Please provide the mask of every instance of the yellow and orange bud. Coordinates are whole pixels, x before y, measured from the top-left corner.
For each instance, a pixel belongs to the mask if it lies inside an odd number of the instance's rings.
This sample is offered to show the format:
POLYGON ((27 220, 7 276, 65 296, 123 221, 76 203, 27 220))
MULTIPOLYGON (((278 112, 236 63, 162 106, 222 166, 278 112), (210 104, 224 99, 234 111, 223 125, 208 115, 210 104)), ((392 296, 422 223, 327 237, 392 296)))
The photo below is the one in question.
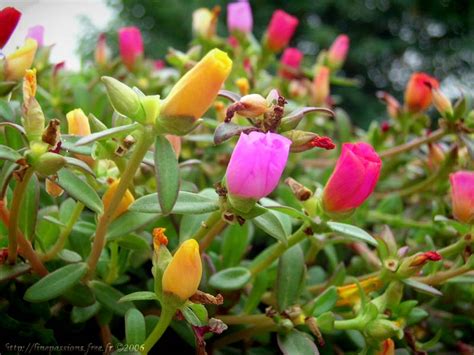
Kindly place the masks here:
POLYGON ((166 228, 154 228, 152 233, 154 250, 157 252, 159 249, 161 245, 167 246, 168 244, 168 239, 165 234, 166 228))
POLYGON ((209 39, 215 35, 218 18, 220 11, 220 7, 216 5, 212 10, 205 8, 200 8, 194 11, 192 19, 192 25, 193 33, 197 36, 209 39))
POLYGON ((45 182, 45 189, 48 194, 49 195, 56 198, 56 197, 60 197, 63 194, 64 190, 58 185, 53 181, 49 179, 46 179, 45 182))
POLYGON ((414 73, 410 78, 406 88, 404 96, 405 104, 406 109, 410 112, 416 113, 421 112, 425 110, 430 106, 432 101, 432 97, 431 88, 439 88, 439 82, 434 78, 424 73, 414 73))
POLYGON ((240 77, 242 78, 238 78, 235 82, 235 84, 239 90, 240 94, 243 95, 247 95, 249 94, 250 86, 248 79, 246 78, 240 77))
POLYGON ((157 121, 158 126, 161 126, 170 133, 179 135, 183 135, 185 130, 190 128, 188 120, 197 120, 211 107, 222 85, 230 73, 232 66, 232 61, 225 52, 218 49, 213 49, 204 57, 176 83, 162 105, 160 117, 157 121), (182 118, 180 125, 179 118, 182 118))
MULTIPOLYGON (((127 189, 119 204, 113 214, 112 219, 115 219, 128 210, 128 208, 135 200, 135 199, 131 192, 127 189)), ((120 180, 114 180, 109 186, 102 198, 103 203, 104 207, 104 210, 108 210, 112 200, 117 190, 120 180)))
POLYGON ((325 106, 326 101, 329 96, 330 92, 330 81, 329 83, 330 75, 330 69, 325 66, 320 66, 316 69, 315 76, 313 82, 313 89, 314 93, 313 95, 315 104, 319 106, 325 106))
MULTIPOLYGON (((337 288, 338 296, 337 306, 350 306, 355 304, 360 301, 360 295, 358 286, 354 283, 346 285, 337 288)), ((375 291, 379 289, 383 286, 383 282, 378 276, 374 276, 358 282, 363 291, 367 294, 371 292, 375 291)))
POLYGON ((24 45, 16 51, 6 57, 5 68, 5 80, 17 81, 21 79, 25 75, 25 71, 30 68, 33 63, 36 52, 38 47, 37 42, 33 39, 27 38, 24 45))
POLYGON ((66 116, 68 123, 68 133, 71 135, 83 136, 87 136, 91 134, 91 131, 88 118, 85 114, 82 109, 78 108, 71 111, 66 114, 66 116))
POLYGON ((432 97, 433 103, 438 112, 444 117, 449 117, 453 115, 453 108, 450 100, 437 88, 432 87, 432 97))
POLYGON ((380 348, 382 349, 376 354, 379 355, 394 355, 395 353, 395 346, 393 341, 391 338, 387 338, 389 339, 386 339, 382 342, 380 348))
POLYGON ((23 99, 25 103, 28 103, 30 99, 36 95, 37 84, 36 75, 36 69, 28 69, 25 73, 23 83, 23 99))
POLYGON ((196 293, 202 277, 202 265, 199 248, 197 241, 193 239, 189 239, 182 243, 163 273, 162 284, 163 291, 174 294, 182 300, 186 300, 196 293))

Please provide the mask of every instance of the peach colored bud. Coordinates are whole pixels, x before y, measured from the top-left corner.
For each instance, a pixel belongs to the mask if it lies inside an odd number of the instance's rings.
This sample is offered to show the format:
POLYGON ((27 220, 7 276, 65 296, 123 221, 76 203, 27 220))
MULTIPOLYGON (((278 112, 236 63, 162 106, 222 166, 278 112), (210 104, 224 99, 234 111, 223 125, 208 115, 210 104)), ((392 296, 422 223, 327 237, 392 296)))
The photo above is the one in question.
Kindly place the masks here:
POLYGON ((432 95, 430 87, 435 88, 439 88, 439 84, 436 79, 424 73, 414 73, 410 78, 405 91, 405 106, 408 111, 415 113, 421 112, 427 109, 431 105, 432 99, 432 95))
POLYGON ((63 194, 64 190, 58 185, 54 182, 49 179, 45 179, 45 189, 48 194, 53 197, 59 197, 63 194))
POLYGON ((95 50, 94 55, 95 61, 97 65, 101 66, 105 66, 109 60, 110 54, 109 47, 108 49, 105 33, 101 33, 99 36, 95 50))
POLYGON ((468 224, 472 224, 474 221, 474 172, 468 171, 460 171, 450 175, 452 205, 454 217, 459 221, 468 224))
POLYGON ((320 106, 324 106, 330 93, 330 84, 329 80, 330 76, 330 69, 325 66, 321 66, 316 69, 315 77, 313 81, 314 101, 316 105, 320 106))
MULTIPOLYGON (((177 127, 180 125, 179 118, 190 118, 195 120, 201 117, 211 106, 223 84, 230 73, 232 66, 232 61, 225 52, 218 49, 213 49, 177 82, 162 104, 160 117, 156 122, 170 129, 177 131, 168 133, 179 134, 185 127, 177 127)), ((189 130, 189 122, 182 122, 187 124, 186 125, 189 130)))
POLYGON ((431 92, 432 92, 432 98, 433 104, 439 113, 444 117, 448 116, 449 117, 453 115, 453 108, 451 102, 439 89, 435 88, 433 88, 431 92))
MULTIPOLYGON (((133 203, 135 199, 131 192, 127 189, 118 206, 114 212, 112 218, 115 219, 128 210, 128 207, 133 203)), ((120 180, 114 180, 109 186, 107 190, 104 194, 102 198, 103 203, 104 207, 104 210, 107 210, 117 190, 120 180)))
POLYGON ((82 110, 82 109, 78 108, 71 111, 66 114, 66 116, 68 123, 68 133, 71 135, 86 136, 91 134, 91 132, 88 118, 82 110))
POLYGON ((202 277, 202 265, 199 248, 199 244, 193 239, 189 239, 182 243, 163 273, 162 284, 163 291, 174 294, 182 300, 186 300, 196 293, 202 277))
POLYGON ((23 46, 13 53, 8 55, 7 54, 5 65, 5 80, 17 81, 21 79, 25 75, 25 71, 30 68, 33 63, 36 52, 38 47, 37 43, 34 39, 28 38, 23 46))
POLYGON ((429 143, 429 149, 427 162, 428 168, 432 171, 436 171, 441 165, 445 159, 445 154, 443 150, 439 144, 435 143, 431 143, 430 145, 429 143))

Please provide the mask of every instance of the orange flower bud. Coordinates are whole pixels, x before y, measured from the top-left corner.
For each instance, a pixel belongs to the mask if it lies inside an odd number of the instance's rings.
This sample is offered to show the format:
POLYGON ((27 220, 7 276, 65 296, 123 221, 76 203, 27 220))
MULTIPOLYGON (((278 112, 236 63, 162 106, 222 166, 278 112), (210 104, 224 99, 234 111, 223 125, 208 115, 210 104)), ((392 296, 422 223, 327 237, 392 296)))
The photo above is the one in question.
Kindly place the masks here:
POLYGON ((435 171, 436 170, 440 167, 443 162, 445 158, 445 154, 443 150, 439 144, 435 143, 430 143, 429 146, 428 158, 427 163, 428 167, 431 171, 435 171))
POLYGON ((183 122, 186 127, 179 126, 178 118, 191 118, 193 121, 201 117, 210 108, 222 85, 230 73, 232 66, 232 61, 225 52, 218 49, 213 49, 209 53, 178 81, 162 104, 161 113, 157 123, 176 132, 168 132, 181 135, 186 128, 189 130, 189 122, 183 122))
POLYGON ((23 99, 25 103, 29 102, 29 100, 33 97, 35 97, 37 86, 36 73, 36 69, 28 69, 25 73, 23 83, 23 99))
POLYGON ((78 108, 71 111, 66 114, 66 116, 68 123, 68 133, 71 135, 86 136, 91 134, 91 132, 88 118, 85 114, 82 109, 78 108))
MULTIPOLYGON (((116 218, 128 210, 128 207, 133 203, 135 199, 131 192, 127 189, 118 206, 113 214, 112 219, 116 218)), ((109 186, 102 198, 104 209, 107 210, 117 190, 120 180, 114 180, 109 186)))
POLYGON ((395 353, 395 346, 393 341, 391 338, 387 338, 389 339, 384 340, 381 345, 381 350, 376 354, 379 355, 394 355, 395 353))
POLYGON ((407 85, 405 92, 405 105, 408 111, 415 113, 424 111, 431 105, 432 99, 432 95, 430 87, 435 88, 439 88, 439 84, 436 79, 424 73, 414 73, 411 77, 407 85))
POLYGON ((16 51, 6 57, 5 70, 5 79, 7 80, 16 81, 21 79, 25 75, 25 71, 30 68, 33 63, 34 58, 38 47, 37 42, 33 39, 27 38, 24 45, 16 51))
POLYGON ((319 66, 316 70, 315 76, 313 81, 314 99, 315 104, 320 106, 324 106, 326 101, 329 96, 330 92, 330 82, 329 84, 330 71, 328 67, 324 66, 319 66))
POLYGON ((59 197, 63 194, 64 190, 58 185, 54 182, 49 179, 45 179, 45 189, 48 194, 49 195, 53 197, 59 197))
POLYGON ((177 296, 182 300, 186 300, 196 293, 202 276, 202 266, 199 248, 199 244, 194 239, 190 239, 182 243, 165 270, 163 275, 162 282, 163 291, 171 293, 177 296))

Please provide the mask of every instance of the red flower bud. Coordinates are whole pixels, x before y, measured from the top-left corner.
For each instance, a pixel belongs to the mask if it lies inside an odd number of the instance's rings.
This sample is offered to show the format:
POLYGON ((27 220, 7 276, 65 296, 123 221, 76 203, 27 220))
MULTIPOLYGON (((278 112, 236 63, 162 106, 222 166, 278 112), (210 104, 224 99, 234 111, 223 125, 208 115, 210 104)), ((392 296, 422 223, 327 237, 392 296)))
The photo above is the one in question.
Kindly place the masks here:
POLYGON ((439 88, 439 82, 434 78, 424 73, 414 73, 411 77, 407 85, 405 92, 405 105, 408 111, 416 113, 421 112, 425 110, 431 105, 432 99, 432 94, 431 90, 429 86, 433 88, 439 88), (427 82, 429 85, 428 87, 427 82))

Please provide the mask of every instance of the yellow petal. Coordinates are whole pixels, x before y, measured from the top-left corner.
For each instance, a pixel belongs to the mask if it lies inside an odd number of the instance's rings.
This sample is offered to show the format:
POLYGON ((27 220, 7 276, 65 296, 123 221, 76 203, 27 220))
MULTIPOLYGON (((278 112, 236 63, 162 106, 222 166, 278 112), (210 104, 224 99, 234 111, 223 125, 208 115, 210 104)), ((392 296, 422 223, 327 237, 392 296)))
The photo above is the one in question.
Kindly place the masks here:
MULTIPOLYGON (((127 189, 118 206, 114 212, 112 219, 116 218, 128 210, 128 207, 135 201, 134 197, 128 189, 127 189)), ((107 210, 112 200, 115 195, 120 180, 116 180, 111 183, 108 189, 103 196, 102 199, 104 206, 104 210, 107 210)))
POLYGON ((82 109, 78 108, 71 111, 67 113, 66 117, 68 122, 68 133, 71 135, 86 136, 91 134, 91 132, 88 118, 82 110, 82 109))
POLYGON ((15 81, 21 79, 25 75, 25 71, 30 68, 33 63, 37 48, 37 43, 34 39, 28 38, 23 46, 13 53, 9 54, 6 58, 6 62, 5 79, 15 81))

